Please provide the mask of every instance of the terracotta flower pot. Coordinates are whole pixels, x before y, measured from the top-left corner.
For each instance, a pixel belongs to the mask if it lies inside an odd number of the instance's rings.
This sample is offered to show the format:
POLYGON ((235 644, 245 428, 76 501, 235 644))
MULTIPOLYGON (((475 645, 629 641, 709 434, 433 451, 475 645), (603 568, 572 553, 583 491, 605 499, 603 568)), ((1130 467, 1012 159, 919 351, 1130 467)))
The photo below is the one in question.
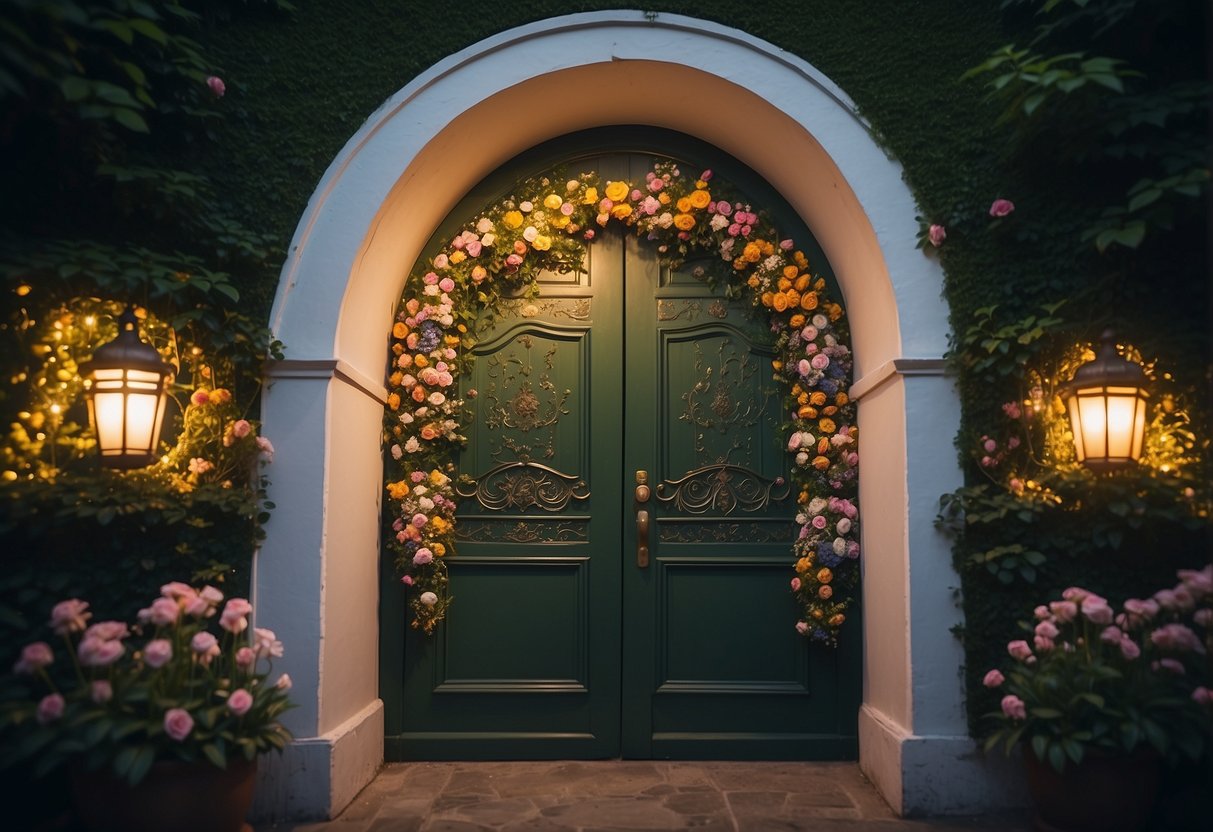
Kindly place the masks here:
POLYGON ((1034 824, 1039 832, 1134 832, 1145 828, 1150 819, 1158 789, 1160 771, 1158 756, 1141 752, 1129 755, 1088 750, 1081 764, 1075 765, 1067 760, 1065 770, 1059 774, 1048 762, 1042 762, 1029 750, 1025 750, 1028 784, 1035 808, 1034 824))
POLYGON ((108 771, 76 773, 72 779, 73 805, 84 829, 96 832, 252 832, 244 820, 251 805, 256 772, 256 760, 230 759, 224 771, 205 761, 192 763, 173 761, 157 761, 143 780, 133 787, 112 777, 108 771))

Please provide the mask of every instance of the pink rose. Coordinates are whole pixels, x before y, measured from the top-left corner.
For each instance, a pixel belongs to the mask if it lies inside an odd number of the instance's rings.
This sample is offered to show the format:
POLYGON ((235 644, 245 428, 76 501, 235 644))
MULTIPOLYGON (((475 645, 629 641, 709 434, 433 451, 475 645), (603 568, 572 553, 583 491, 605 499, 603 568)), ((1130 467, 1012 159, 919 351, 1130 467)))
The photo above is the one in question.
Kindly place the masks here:
POLYGON ((1119 647, 1123 657, 1127 660, 1133 660, 1139 657, 1141 652, 1139 647, 1132 639, 1124 638, 1119 642, 1119 647))
POLYGON ((110 701, 113 696, 113 692, 111 682, 104 680, 97 680, 90 683, 90 698, 96 704, 104 704, 110 701))
POLYGON ((1034 631, 1036 635, 1046 638, 1053 639, 1057 637, 1059 633, 1058 629, 1051 621, 1045 620, 1037 624, 1034 631))
POLYGON ((227 706, 231 713, 239 717, 247 713, 252 706, 253 702, 253 696, 246 690, 242 688, 234 691, 228 698, 227 706))
POLYGON ((428 518, 425 514, 419 513, 415 513, 411 521, 413 526, 417 528, 423 528, 428 521, 428 518))
POLYGON ((165 713, 163 724, 166 734, 174 740, 180 742, 186 739, 194 726, 194 720, 186 710, 179 708, 172 708, 165 713))
POLYGON ((1078 610, 1077 604, 1072 601, 1055 601, 1049 603, 1049 608, 1058 621, 1064 622, 1068 622, 1072 620, 1077 616, 1078 610))
POLYGON ((241 419, 236 421, 232 425, 232 433, 237 438, 244 438, 251 432, 251 425, 247 420, 241 419))
POLYGON ((50 623, 56 634, 63 635, 73 632, 79 632, 84 630, 88 619, 93 615, 87 611, 89 604, 78 599, 70 599, 58 603, 53 607, 50 623))
POLYGON ((236 633, 244 632, 248 625, 246 616, 253 610, 247 599, 233 598, 227 602, 220 617, 220 626, 229 632, 236 633))
POLYGON ((807 623, 804 621, 798 621, 795 626, 797 632, 801 635, 805 635, 808 631, 809 628, 807 623))
POLYGON ((194 635, 190 642, 191 648, 195 653, 201 656, 206 657, 218 655, 220 651, 216 637, 211 633, 203 631, 194 635))
POLYGON ((1022 720, 1026 718, 1026 705, 1019 697, 1010 694, 1001 699, 1001 708, 1004 714, 1009 718, 1013 720, 1022 720))
POLYGON ((205 83, 209 90, 216 98, 220 98, 224 96, 226 89, 224 81, 217 76, 212 75, 206 78, 205 83))
POLYGON ((1124 609, 1131 615, 1146 620, 1151 619, 1158 614, 1160 608, 1158 603, 1152 599, 1143 600, 1135 599, 1129 599, 1124 602, 1124 609))
POLYGON ((793 577, 791 580, 791 588, 793 592, 799 591, 801 587, 801 580, 797 577, 793 577))
POLYGON ((1206 652, 1205 648, 1201 641, 1193 631, 1185 625, 1177 623, 1169 623, 1157 629, 1150 634, 1151 642, 1160 648, 1183 651, 1194 651, 1202 654, 1206 652))
POLYGON ((411 586, 414 584, 414 580, 411 576, 406 574, 401 579, 401 583, 407 586, 411 586))
POLYGON ((794 241, 791 239, 784 239, 779 242, 779 246, 781 250, 786 251, 790 251, 794 246, 794 241))
POLYGON ((988 688, 993 688, 1002 685, 1005 679, 1002 673, 997 669, 992 669, 985 674, 983 681, 983 685, 988 688))
POLYGON ((412 559, 413 565, 422 565, 430 563, 433 561, 433 556, 431 550, 423 547, 417 550, 412 559))
POLYGON ((33 675, 36 671, 49 665, 53 662, 53 652, 47 643, 39 641, 27 645, 22 649, 21 658, 14 664, 13 672, 21 675, 33 675))
POLYGON ((1178 575, 1183 583, 1195 597, 1199 598, 1213 593, 1213 565, 1209 565, 1200 570, 1179 570, 1178 575))
POLYGON ((947 235, 945 227, 937 224, 932 224, 929 229, 928 234, 928 238, 932 246, 937 248, 941 246, 947 235))
POLYGON ((276 638, 276 634, 271 630, 264 628, 254 628, 255 639, 253 647, 258 658, 282 658, 284 651, 283 643, 276 638))
POLYGON ((268 463, 273 462, 275 452, 274 447, 269 439, 263 436, 256 437, 256 446, 259 452, 259 456, 261 460, 268 463))
POLYGON ((170 662, 172 655, 172 647, 170 642, 165 639, 157 639, 148 642, 144 649, 144 658, 146 663, 153 668, 159 668, 170 662))
POLYGON ((1054 641, 1050 638, 1039 635, 1034 635, 1034 644, 1037 651, 1043 653, 1051 651, 1055 645, 1054 641))
POLYGON ((149 615, 151 622, 159 626, 167 626, 175 624, 180 616, 181 608, 176 600, 162 597, 154 600, 151 606, 149 615))
POLYGON ((811 522, 812 526, 816 529, 821 530, 825 528, 828 522, 824 515, 816 515, 811 522))
POLYGON ((245 646, 238 649, 235 655, 235 661, 238 668, 242 670, 247 671, 254 666, 257 657, 252 648, 245 646))
POLYGON ((447 255, 443 253, 441 253, 434 258, 433 263, 434 267, 438 269, 445 269, 449 264, 449 259, 447 255))
POLYGON ((449 293, 453 291, 455 287, 454 281, 449 277, 445 277, 438 283, 439 287, 442 292, 449 293))
POLYGON ((124 654, 125 648, 121 641, 95 638, 82 639, 77 649, 77 655, 81 665, 87 667, 105 667, 110 665, 124 654))
POLYGON ((1173 658, 1163 658, 1157 662, 1158 667, 1169 671, 1178 675, 1182 675, 1186 674, 1186 669, 1181 662, 1173 658))
POLYGON ((1099 638, 1101 642, 1113 645, 1117 645, 1125 637, 1121 630, 1115 626, 1109 626, 1101 631, 1099 638))
POLYGON ((193 405, 200 406, 206 405, 209 402, 210 398, 208 391, 203 389, 198 389, 192 394, 190 400, 193 405))
POLYGON ((1014 204, 1009 200, 999 198, 994 200, 989 209, 989 215, 996 218, 1007 216, 1015 210, 1014 204))
POLYGON ((815 354, 810 361, 812 368, 820 370, 825 369, 830 363, 829 357, 823 353, 815 354))
POLYGON ((57 693, 47 695, 40 700, 36 712, 36 721, 43 726, 57 720, 62 717, 66 704, 63 696, 57 693))
POLYGON ((1203 686, 1197 686, 1192 692, 1191 699, 1198 704, 1207 706, 1213 703, 1213 692, 1203 686))
POLYGON ((1105 599, 1093 595, 1083 599, 1081 606, 1083 614, 1093 623, 1100 625, 1106 625, 1112 622, 1114 615, 1112 610, 1105 599))
POLYGON ((1032 656, 1032 652, 1030 647, 1025 640, 1014 640, 1008 643, 1007 648, 1010 655, 1015 659, 1023 661, 1032 656))

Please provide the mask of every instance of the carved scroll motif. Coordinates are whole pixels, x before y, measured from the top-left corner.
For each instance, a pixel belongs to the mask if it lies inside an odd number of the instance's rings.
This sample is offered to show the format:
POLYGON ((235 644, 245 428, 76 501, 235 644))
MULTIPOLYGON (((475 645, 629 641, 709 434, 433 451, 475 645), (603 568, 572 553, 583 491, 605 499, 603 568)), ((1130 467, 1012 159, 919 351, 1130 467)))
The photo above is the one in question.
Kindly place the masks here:
POLYGON ((587 500, 590 495, 587 484, 578 476, 566 474, 544 465, 532 462, 508 462, 494 467, 474 482, 474 487, 458 485, 455 493, 464 498, 475 498, 485 509, 494 510, 511 509, 524 511, 532 508, 548 512, 558 512, 564 509, 571 500, 587 500))
POLYGON ((790 486, 783 477, 769 479, 749 469, 734 464, 716 464, 697 469, 674 481, 663 481, 656 486, 655 495, 659 501, 684 513, 703 514, 713 510, 723 515, 737 513, 754 513, 764 510, 772 501, 779 502, 790 494, 790 486))

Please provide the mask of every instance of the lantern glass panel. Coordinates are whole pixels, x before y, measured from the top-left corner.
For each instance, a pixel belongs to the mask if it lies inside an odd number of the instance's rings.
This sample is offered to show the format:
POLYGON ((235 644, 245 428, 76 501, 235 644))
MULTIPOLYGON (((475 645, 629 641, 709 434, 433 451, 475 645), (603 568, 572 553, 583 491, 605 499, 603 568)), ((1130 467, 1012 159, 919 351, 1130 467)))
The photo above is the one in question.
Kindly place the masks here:
POLYGON ((126 413, 126 439, 127 451, 147 452, 151 450, 153 432, 156 426, 159 397, 156 393, 133 393, 127 394, 126 413))
POLYGON ((103 392, 97 389, 93 397, 93 412, 98 444, 103 456, 122 452, 123 445, 123 411, 125 396, 122 392, 103 392))
POLYGON ((1093 391, 1079 390, 1073 400, 1077 403, 1079 424, 1073 426, 1076 437, 1080 435, 1084 451, 1079 460, 1092 456, 1104 456, 1107 445, 1107 416, 1104 405, 1104 398, 1100 395, 1088 395, 1093 391))

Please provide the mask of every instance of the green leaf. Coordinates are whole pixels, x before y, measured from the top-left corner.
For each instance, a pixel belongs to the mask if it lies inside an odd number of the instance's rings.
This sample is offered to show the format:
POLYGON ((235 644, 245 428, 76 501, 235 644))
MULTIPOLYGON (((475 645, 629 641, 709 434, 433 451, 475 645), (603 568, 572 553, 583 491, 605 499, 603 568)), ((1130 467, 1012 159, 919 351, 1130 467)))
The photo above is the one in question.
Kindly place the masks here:
POLYGON ((202 746, 202 752, 210 762, 219 768, 226 769, 226 759, 222 751, 214 743, 207 743, 202 746))
POLYGON ((1048 749, 1048 739, 1043 735, 1037 735, 1032 737, 1031 744, 1032 750, 1038 760, 1045 761, 1048 749))
POLYGON ((1059 744, 1054 744, 1049 747, 1048 758, 1050 763, 1056 772, 1063 772, 1065 761, 1065 755, 1062 748, 1059 744))
POLYGON ((150 132, 147 123, 140 114, 131 109, 118 107, 112 109, 112 114, 115 121, 133 132, 146 133, 150 132))
POLYGON ((1054 719, 1062 717, 1062 712, 1055 708, 1037 706, 1032 708, 1030 712, 1032 716, 1044 719, 1054 719))

